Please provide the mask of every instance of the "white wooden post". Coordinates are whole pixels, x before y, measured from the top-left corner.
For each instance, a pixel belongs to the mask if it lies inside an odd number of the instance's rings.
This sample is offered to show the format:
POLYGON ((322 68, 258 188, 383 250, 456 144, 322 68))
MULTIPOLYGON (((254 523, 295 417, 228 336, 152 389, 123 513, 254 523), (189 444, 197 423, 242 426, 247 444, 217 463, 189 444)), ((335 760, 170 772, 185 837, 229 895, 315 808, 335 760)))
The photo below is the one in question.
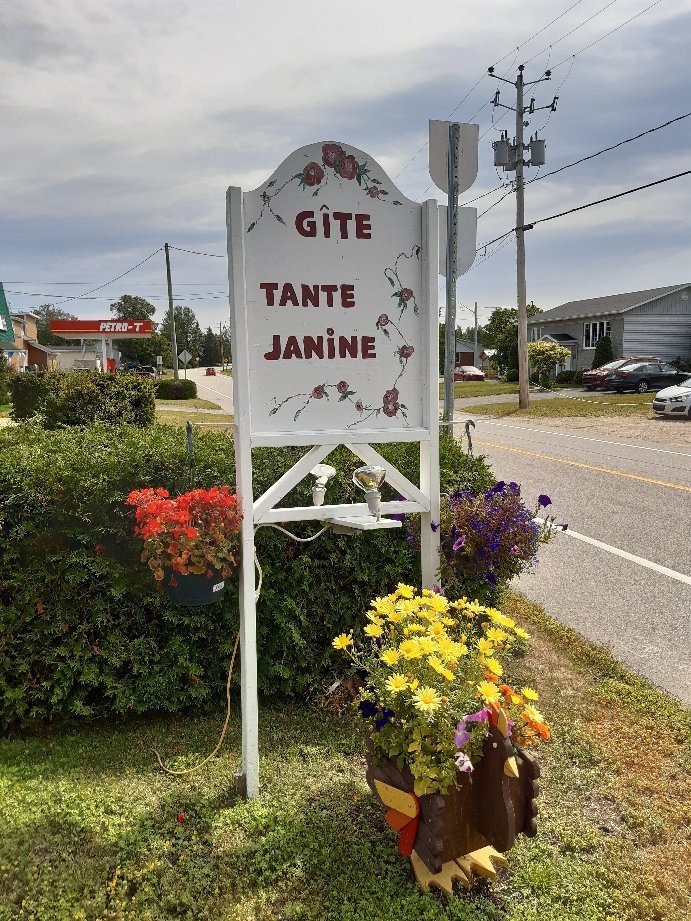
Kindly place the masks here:
MULTIPOLYGON (((242 762, 248 799, 257 796, 259 791, 258 714, 255 583, 254 570, 254 530, 251 437, 248 425, 234 424, 234 439, 236 474, 236 490, 242 514, 240 586, 239 598, 240 616, 242 737, 242 762)), ((249 379, 249 363, 247 339, 242 191, 237 188, 229 188, 227 195, 227 224, 229 291, 231 306, 231 322, 234 347, 233 358, 236 383, 234 389, 234 412, 236 418, 249 420, 250 404, 249 390, 246 383, 249 379)))
POLYGON ((437 268, 439 260, 438 247, 438 215, 436 200, 426 200, 422 208, 422 277, 427 288, 425 297, 428 307, 428 322, 426 327, 427 349, 429 364, 424 398, 425 424, 429 431, 429 441, 420 441, 420 488, 430 499, 430 510, 420 515, 421 540, 421 569, 422 587, 431 589, 438 580, 440 537, 439 529, 440 511, 439 430, 439 392, 438 383, 439 337, 437 268))

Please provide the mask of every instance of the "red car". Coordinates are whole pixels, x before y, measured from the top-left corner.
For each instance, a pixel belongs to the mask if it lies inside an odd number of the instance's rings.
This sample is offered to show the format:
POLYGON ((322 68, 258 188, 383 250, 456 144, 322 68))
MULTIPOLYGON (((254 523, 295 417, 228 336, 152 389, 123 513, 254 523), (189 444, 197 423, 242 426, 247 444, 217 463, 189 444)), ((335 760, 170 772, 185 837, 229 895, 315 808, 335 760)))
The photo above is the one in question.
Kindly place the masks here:
POLYGON ((485 374, 479 369, 473 366, 461 366, 454 371, 454 381, 485 381, 485 374))
POLYGON ((216 376, 216 372, 215 368, 211 367, 207 367, 209 368, 206 368, 205 375, 208 376, 216 376))
POLYGON ((595 390, 603 387, 605 382, 606 375, 614 371, 619 369, 632 362, 647 360, 651 360, 660 361, 661 359, 650 356, 637 356, 639 357, 621 358, 608 363, 599 368, 584 371, 582 378, 582 385, 587 390, 595 390))

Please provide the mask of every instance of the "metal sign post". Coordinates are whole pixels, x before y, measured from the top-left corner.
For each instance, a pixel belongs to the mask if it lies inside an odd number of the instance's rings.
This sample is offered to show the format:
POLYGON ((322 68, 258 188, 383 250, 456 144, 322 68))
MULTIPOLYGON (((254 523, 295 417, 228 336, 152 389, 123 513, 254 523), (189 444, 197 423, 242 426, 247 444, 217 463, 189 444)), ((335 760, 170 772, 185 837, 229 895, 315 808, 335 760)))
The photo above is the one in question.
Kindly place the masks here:
POLYGON ((186 374, 188 362, 194 357, 186 350, 184 350, 176 357, 183 363, 184 367, 185 378, 186 380, 186 374))
POLYGON ((371 514, 367 503, 280 508, 282 498, 341 443, 365 464, 384 467, 387 480, 405 499, 381 502, 381 515, 407 511, 421 515, 421 558, 423 586, 433 588, 439 563, 439 489, 438 347, 437 273, 439 264, 437 203, 431 200, 421 204, 405 198, 377 162, 363 151, 335 142, 319 142, 294 151, 258 189, 248 192, 230 187, 227 197, 229 279, 234 376, 236 485, 243 518, 240 585, 242 682, 243 766, 248 797, 257 796, 259 786, 254 531, 257 524, 283 521, 363 519, 371 514), (252 487, 252 448, 266 446, 308 446, 302 458, 261 496, 255 499, 252 487), (420 454, 419 485, 412 482, 371 448, 371 442, 418 442, 420 454))

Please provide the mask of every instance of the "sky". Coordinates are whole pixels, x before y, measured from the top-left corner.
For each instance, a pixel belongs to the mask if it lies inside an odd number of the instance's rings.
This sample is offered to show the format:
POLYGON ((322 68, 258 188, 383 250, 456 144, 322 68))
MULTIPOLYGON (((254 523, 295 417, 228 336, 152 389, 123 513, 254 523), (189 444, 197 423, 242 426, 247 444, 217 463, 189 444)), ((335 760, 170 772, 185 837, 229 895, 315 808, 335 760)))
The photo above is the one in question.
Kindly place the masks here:
MULTIPOLYGON (((427 161, 428 119, 452 119, 480 124, 479 171, 474 185, 461 196, 461 205, 506 183, 511 175, 494 169, 491 143, 505 127, 513 134, 514 113, 490 106, 497 87, 506 106, 516 104, 512 87, 486 76, 488 65, 511 81, 524 63, 526 80, 537 80, 551 67, 552 79, 535 87, 536 106, 548 105, 559 94, 558 110, 535 112, 526 131, 547 139, 547 162, 542 175, 691 111, 691 0, 497 0, 492 4, 436 0, 373 0, 332 6, 299 0, 257 0, 242 4, 228 0, 51 0, 50 4, 29 0, 0 6, 0 277, 14 312, 53 302, 85 319, 109 316, 109 304, 126 292, 154 302, 160 321, 167 304, 163 243, 212 255, 171 251, 175 302, 193 307, 202 326, 228 324, 225 242, 225 192, 228 185, 257 188, 292 150, 312 142, 334 139, 364 150, 383 166, 406 197, 446 199, 431 183, 427 161), (78 297, 127 271, 155 252, 142 266, 86 297, 78 297)), ((526 234, 527 298, 545 310, 567 301, 690 282, 691 175, 539 225, 526 234)), ((527 223, 691 168, 691 117, 526 187, 527 223)), ((481 323, 495 307, 516 305, 515 236, 483 250, 458 285, 459 324, 472 323, 472 305, 477 300, 481 323)), ((501 188, 478 200, 478 246, 515 227, 515 196, 501 188)))

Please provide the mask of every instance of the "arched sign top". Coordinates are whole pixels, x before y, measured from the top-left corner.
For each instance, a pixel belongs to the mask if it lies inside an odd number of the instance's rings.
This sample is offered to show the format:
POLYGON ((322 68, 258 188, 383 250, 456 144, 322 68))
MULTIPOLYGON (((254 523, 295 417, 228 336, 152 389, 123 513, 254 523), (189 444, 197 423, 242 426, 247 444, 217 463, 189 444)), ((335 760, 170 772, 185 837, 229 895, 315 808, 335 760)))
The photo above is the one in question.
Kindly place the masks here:
POLYGON ((235 316, 243 308, 235 346, 247 339, 247 375, 236 365, 236 389, 249 391, 247 423, 253 444, 336 443, 348 440, 427 440, 430 426, 428 396, 437 379, 437 361, 430 350, 437 347, 436 258, 436 204, 430 202, 431 236, 423 219, 424 206, 401 195, 379 164, 363 151, 330 140, 305 146, 288 156, 267 181, 253 191, 230 190, 230 195, 240 206, 231 218, 231 275, 243 274, 242 292, 234 285, 231 300, 235 316))
POLYGON ((329 196, 336 184, 352 192, 351 185, 357 185, 371 202, 396 207, 419 204, 404 196, 378 162, 365 152, 343 142, 323 141, 304 146, 290 154, 278 167, 266 182, 248 194, 269 196, 272 213, 280 213, 280 196, 289 185, 296 183, 306 194, 318 199, 322 196, 329 196))

